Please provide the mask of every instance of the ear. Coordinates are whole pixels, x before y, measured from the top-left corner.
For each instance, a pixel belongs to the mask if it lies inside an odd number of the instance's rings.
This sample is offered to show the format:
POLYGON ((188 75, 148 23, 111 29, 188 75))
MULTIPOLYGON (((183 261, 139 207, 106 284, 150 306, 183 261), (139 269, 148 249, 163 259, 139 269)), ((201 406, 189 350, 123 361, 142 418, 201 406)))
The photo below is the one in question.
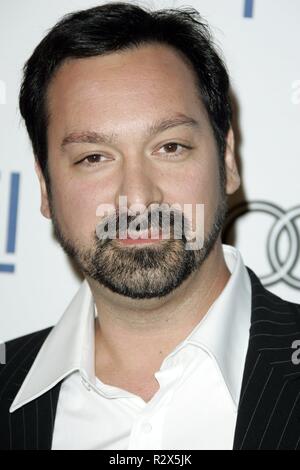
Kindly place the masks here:
POLYGON ((50 207, 47 189, 46 186, 45 179, 39 164, 37 160, 35 160, 35 171, 38 177, 40 185, 41 197, 41 203, 40 210, 43 216, 49 219, 51 219, 50 207))
POLYGON ((240 178, 236 162, 234 151, 234 134, 232 128, 230 127, 227 137, 226 141, 225 160, 226 184, 226 194, 232 194, 239 188, 240 184, 240 178))

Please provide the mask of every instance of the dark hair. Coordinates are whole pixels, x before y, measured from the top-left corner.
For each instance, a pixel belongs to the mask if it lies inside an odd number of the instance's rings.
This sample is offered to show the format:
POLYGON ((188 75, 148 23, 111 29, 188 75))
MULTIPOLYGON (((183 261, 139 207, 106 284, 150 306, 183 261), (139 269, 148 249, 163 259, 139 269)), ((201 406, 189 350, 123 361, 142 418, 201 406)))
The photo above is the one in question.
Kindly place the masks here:
POLYGON ((36 48, 24 67, 24 75, 20 91, 19 102, 21 114, 24 119, 32 143, 34 154, 40 165, 49 190, 50 183, 47 165, 47 128, 49 120, 46 104, 47 87, 54 73, 66 58, 81 58, 106 54, 136 47, 146 43, 163 43, 171 46, 181 52, 182 57, 187 59, 196 74, 200 95, 207 110, 217 143, 222 168, 227 135, 231 120, 231 105, 229 95, 229 78, 224 63, 216 49, 208 26, 197 11, 190 7, 185 7, 152 11, 129 3, 118 2, 106 4, 65 15, 48 33, 36 48))

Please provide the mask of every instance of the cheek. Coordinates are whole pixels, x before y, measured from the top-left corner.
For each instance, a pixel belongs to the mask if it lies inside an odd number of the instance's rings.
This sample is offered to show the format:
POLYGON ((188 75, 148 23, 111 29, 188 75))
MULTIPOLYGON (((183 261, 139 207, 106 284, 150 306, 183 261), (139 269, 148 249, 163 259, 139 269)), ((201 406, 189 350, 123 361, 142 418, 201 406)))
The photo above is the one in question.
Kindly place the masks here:
POLYGON ((64 234, 71 239, 90 240, 91 233, 95 231, 97 222, 96 213, 97 206, 99 203, 96 192, 95 184, 84 182, 75 181, 71 178, 56 178, 53 187, 53 201, 56 218, 64 234))
POLYGON ((206 203, 212 206, 218 202, 220 188, 219 187, 219 168, 215 165, 209 165, 206 163, 202 164, 197 162, 193 162, 181 172, 174 176, 173 185, 174 196, 177 196, 178 202, 187 203, 206 203))
MULTIPOLYGON (((220 190, 219 185, 218 165, 210 164, 203 162, 202 163, 193 161, 191 165, 178 175, 176 179, 176 185, 173 184, 173 189, 170 200, 168 202, 173 203, 178 202, 184 210, 184 204, 190 205, 191 209, 193 230, 195 230, 197 221, 196 212, 196 204, 204 204, 204 221, 206 233, 209 229, 214 219, 215 212, 217 208, 219 200, 219 194, 220 190)), ((190 214, 189 210, 187 213, 190 214)))

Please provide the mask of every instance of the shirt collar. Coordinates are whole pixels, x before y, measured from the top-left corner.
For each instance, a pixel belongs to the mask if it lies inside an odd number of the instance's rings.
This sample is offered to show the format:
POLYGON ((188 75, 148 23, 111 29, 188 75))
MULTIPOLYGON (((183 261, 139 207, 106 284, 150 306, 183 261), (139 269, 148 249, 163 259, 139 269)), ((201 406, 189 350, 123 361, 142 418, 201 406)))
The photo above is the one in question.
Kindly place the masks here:
POLYGON ((12 412, 29 402, 35 399, 52 388, 72 372, 79 370, 90 377, 94 376, 95 365, 94 354, 94 329, 95 307, 93 298, 88 282, 84 280, 79 289, 68 306, 60 320, 52 330, 46 339, 35 359, 28 373, 11 406, 9 411, 12 412))
POLYGON ((251 283, 249 275, 239 250, 231 246, 223 244, 223 248, 224 258, 231 275, 222 292, 211 306, 206 314, 183 342, 178 345, 174 351, 178 348, 182 347, 186 344, 193 344, 200 347, 205 350, 216 363, 219 368, 236 407, 238 406, 242 382, 246 354, 248 349, 249 331, 251 324, 251 283))
MULTIPOLYGON (((236 248, 223 244, 223 249, 225 260, 231 275, 225 287, 202 320, 182 343, 175 348, 173 352, 186 343, 195 344, 204 348, 215 361, 220 369, 233 400, 237 406, 241 386, 244 363, 241 359, 246 356, 251 313, 251 284, 246 268, 243 263, 240 253, 236 248)), ((51 331, 39 352, 10 408, 12 412, 43 394, 49 390, 71 373, 78 370, 87 378, 95 382, 94 331, 95 306, 92 293, 88 283, 84 280, 59 322, 51 331)))

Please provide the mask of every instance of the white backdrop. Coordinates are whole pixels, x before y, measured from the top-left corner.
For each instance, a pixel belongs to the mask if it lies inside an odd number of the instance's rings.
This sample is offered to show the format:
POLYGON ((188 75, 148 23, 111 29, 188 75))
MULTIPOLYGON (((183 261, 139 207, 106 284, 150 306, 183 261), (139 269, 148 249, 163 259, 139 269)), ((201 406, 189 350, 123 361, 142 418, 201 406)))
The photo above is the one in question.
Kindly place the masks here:
MULTIPOLYGON (((300 41, 300 0, 183 0, 179 1, 140 1, 141 5, 155 8, 174 7, 185 5, 193 6, 207 19, 222 50, 229 69, 238 110, 238 154, 243 186, 231 203, 237 215, 234 232, 230 229, 228 237, 241 251, 245 263, 257 273, 272 291, 284 298, 300 303, 300 263, 299 259, 300 203, 299 185, 300 165, 299 155, 300 73, 299 47, 300 41), (242 209, 235 209, 236 205, 248 201, 248 212, 241 217, 242 209)), ((17 102, 23 64, 47 31, 65 13, 103 3, 84 0, 0 0, 0 243, 0 340, 4 341, 55 324, 61 316, 80 283, 62 250, 52 236, 51 222, 41 216, 38 180, 34 172, 32 152, 24 125, 21 121, 17 102)))

